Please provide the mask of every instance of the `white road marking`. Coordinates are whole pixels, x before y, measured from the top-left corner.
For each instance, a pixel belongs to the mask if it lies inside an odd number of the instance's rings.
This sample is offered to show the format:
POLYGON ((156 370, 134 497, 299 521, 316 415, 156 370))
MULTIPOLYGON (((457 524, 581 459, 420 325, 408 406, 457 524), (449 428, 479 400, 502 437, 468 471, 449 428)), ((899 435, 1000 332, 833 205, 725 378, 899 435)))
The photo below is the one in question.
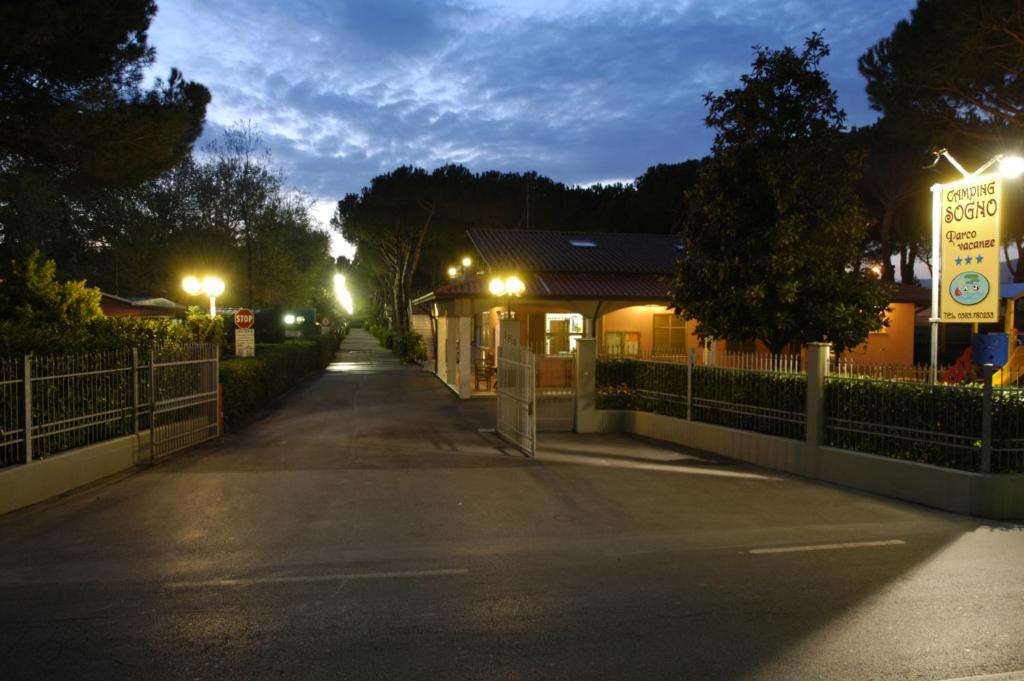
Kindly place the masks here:
POLYGON ((214 579, 210 580, 169 582, 164 585, 167 588, 241 587, 264 584, 308 583, 362 580, 465 575, 469 573, 469 569, 459 568, 446 569, 425 570, 415 571, 391 571, 367 573, 343 573, 320 575, 214 579))
POLYGON ((946 679, 942 681, 1024 681, 1024 670, 1018 671, 966 677, 960 677, 953 679, 946 679))
POLYGON ((772 554, 846 549, 853 548, 904 545, 906 542, 902 540, 893 539, 888 540, 838 543, 811 545, 749 549, 748 554, 772 554))

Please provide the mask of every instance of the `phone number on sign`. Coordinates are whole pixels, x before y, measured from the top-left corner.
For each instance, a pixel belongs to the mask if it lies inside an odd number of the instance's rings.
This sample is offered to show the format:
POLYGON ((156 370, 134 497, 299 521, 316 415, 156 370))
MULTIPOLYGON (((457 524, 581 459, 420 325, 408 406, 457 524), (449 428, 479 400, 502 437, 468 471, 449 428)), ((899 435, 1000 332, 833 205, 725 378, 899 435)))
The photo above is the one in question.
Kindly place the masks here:
POLYGON ((995 314, 990 312, 958 312, 954 314, 946 312, 948 313, 943 313, 943 318, 947 320, 995 320, 995 314))

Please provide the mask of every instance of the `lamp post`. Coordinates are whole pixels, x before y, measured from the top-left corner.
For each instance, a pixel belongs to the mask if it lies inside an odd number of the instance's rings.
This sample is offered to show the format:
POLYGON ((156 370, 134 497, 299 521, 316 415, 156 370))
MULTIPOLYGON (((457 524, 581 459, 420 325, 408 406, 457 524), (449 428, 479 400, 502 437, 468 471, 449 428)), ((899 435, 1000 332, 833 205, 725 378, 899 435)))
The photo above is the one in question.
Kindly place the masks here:
POLYGON ((182 282, 182 286, 186 293, 190 295, 199 295, 201 292, 209 297, 210 307, 210 316, 216 316, 216 297, 222 294, 225 289, 225 284, 219 277, 211 276, 206 276, 200 281, 197 277, 189 275, 185 277, 182 282))
POLYGON ((473 261, 470 257, 466 256, 461 259, 460 266, 452 265, 447 268, 447 274, 450 279, 457 279, 463 277, 472 265, 473 261))
MULTIPOLYGON (((932 194, 932 274, 930 332, 930 382, 935 385, 938 381, 938 347, 939 325, 943 320, 939 317, 940 285, 944 285, 941 281, 942 266, 941 257, 942 192, 947 186, 958 183, 937 184, 931 186, 932 194)), ((998 162, 1000 166, 999 175, 1005 178, 1017 178, 1024 172, 1024 159, 1017 157, 1000 154, 996 155, 972 173, 967 171, 946 149, 939 149, 934 152, 935 158, 934 166, 943 157, 960 172, 963 177, 959 182, 983 179, 983 173, 998 162)), ((995 283, 997 297, 999 283, 998 279, 995 283)), ((971 258, 967 256, 966 261, 970 262, 971 258)))
POLYGON ((492 278, 488 285, 488 289, 491 294, 497 297, 507 297, 507 318, 512 319, 511 303, 511 299, 522 295, 525 290, 525 285, 517 275, 511 275, 505 278, 499 277, 492 278))

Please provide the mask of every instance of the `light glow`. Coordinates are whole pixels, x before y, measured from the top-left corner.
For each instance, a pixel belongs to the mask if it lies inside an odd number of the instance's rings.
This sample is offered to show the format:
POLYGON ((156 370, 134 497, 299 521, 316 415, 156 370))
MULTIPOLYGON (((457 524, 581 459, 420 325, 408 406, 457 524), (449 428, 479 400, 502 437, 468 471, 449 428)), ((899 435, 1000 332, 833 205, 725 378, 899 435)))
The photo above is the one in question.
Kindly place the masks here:
POLYGON ((350 316, 353 312, 353 299, 351 293, 348 291, 344 275, 337 272, 334 276, 334 293, 339 304, 350 316))
POLYGON ((458 272, 457 268, 453 266, 449 266, 447 270, 447 273, 450 278, 454 278, 457 276, 458 272))
POLYGON ((1000 172, 1003 177, 1008 178, 1016 178, 1024 174, 1024 158, 1016 156, 1004 157, 1000 162, 1000 172))
POLYGON ((198 295, 201 290, 201 284, 198 278, 191 276, 186 276, 182 282, 182 286, 185 292, 190 295, 198 295))
POLYGON ((220 278, 212 276, 203 277, 202 284, 202 290, 207 296, 214 297, 221 295, 225 289, 225 284, 220 278))
POLYGON ((508 295, 517 296, 521 295, 525 289, 525 284, 517 276, 513 275, 508 278, 505 282, 505 289, 508 295))
POLYGON ((497 296, 503 296, 506 292, 506 283, 500 278, 496 277, 490 281, 488 288, 491 294, 497 296))
POLYGON ((285 324, 290 326, 295 324, 296 320, 296 316, 292 314, 287 314, 283 317, 285 324))
POLYGON ((467 256, 462 258, 461 263, 464 268, 469 268, 472 264, 472 260, 471 258, 467 256))

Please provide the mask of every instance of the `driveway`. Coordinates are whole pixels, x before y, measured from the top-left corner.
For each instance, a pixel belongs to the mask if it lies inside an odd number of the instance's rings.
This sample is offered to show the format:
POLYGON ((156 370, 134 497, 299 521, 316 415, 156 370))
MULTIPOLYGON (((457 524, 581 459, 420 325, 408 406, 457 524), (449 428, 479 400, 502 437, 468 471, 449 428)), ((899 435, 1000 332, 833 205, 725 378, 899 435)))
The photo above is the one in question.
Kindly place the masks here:
POLYGON ((993 525, 806 481, 680 448, 623 436, 542 435, 537 459, 526 459, 487 431, 493 427, 494 401, 460 401, 427 371, 399 363, 367 334, 355 329, 328 370, 294 392, 271 414, 238 433, 133 473, 0 518, 0 676, 6 679, 278 679, 946 679, 1024 671, 1024 532, 1019 525, 993 525))

